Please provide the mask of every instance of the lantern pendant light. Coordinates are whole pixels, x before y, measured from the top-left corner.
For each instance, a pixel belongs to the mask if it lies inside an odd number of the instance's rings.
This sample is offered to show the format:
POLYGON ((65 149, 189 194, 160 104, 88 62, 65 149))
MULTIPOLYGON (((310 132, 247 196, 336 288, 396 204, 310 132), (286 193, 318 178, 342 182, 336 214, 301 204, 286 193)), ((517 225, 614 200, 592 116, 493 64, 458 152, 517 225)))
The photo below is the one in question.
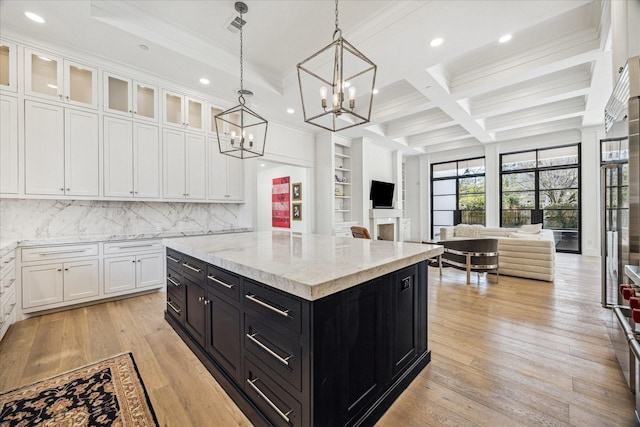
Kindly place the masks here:
POLYGON ((370 120, 377 67, 374 63, 343 38, 338 19, 338 0, 335 0, 335 30, 333 34, 333 42, 297 65, 298 77, 304 118, 306 122, 330 131, 335 132, 369 122, 370 120))
POLYGON ((238 105, 220 113, 215 116, 216 132, 220 153, 242 159, 263 156, 266 138, 268 123, 265 119, 246 106, 244 96, 252 92, 244 90, 243 83, 243 29, 244 25, 243 16, 249 10, 244 2, 235 2, 235 10, 240 13, 240 89, 238 93, 238 105))

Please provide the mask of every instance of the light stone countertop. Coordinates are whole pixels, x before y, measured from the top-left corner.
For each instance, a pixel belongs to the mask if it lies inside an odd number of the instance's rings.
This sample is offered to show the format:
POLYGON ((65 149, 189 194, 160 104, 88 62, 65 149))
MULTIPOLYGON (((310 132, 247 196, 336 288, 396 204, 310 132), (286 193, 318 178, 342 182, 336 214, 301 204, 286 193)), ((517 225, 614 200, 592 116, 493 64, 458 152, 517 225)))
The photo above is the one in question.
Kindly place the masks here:
POLYGON ((165 231, 122 234, 88 235, 51 237, 41 238, 26 238, 17 240, 17 244, 21 247, 25 247, 42 245, 65 244, 106 241, 136 240, 141 239, 158 239, 195 236, 247 232, 252 230, 249 228, 238 228, 236 229, 206 230, 178 231, 165 231))
POLYGON ((265 231, 163 240, 166 246, 206 262, 310 301, 316 300, 443 253, 442 246, 426 244, 372 240, 309 234, 303 234, 284 231, 265 231))

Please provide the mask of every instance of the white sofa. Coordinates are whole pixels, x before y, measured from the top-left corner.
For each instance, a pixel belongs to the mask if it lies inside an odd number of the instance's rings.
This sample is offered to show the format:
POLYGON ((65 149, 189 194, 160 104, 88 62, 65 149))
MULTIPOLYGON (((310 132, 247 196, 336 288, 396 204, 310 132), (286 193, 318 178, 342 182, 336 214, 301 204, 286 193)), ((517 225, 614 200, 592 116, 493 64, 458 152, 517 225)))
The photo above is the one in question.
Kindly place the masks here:
POLYGON ((499 274, 548 281, 554 281, 555 257, 555 244, 553 231, 541 229, 537 231, 536 226, 524 226, 520 228, 488 228, 481 225, 460 225, 441 228, 440 240, 468 239, 473 238, 498 238, 499 264, 499 274))

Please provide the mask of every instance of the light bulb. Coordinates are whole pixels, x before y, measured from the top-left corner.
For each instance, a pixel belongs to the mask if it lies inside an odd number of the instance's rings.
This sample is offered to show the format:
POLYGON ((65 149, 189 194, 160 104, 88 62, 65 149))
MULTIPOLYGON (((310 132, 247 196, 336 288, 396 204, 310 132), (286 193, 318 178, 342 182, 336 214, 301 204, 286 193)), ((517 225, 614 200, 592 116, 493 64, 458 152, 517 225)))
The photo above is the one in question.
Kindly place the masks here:
POLYGON ((332 100, 334 109, 337 109, 339 105, 339 103, 340 95, 337 93, 332 95, 332 100))
POLYGON ((327 105, 327 88, 323 86, 323 87, 320 88, 321 104, 323 109, 326 109, 327 105))
POLYGON ((349 106, 352 110, 355 106, 355 103, 356 89, 353 85, 351 88, 350 86, 348 90, 349 94, 349 106))

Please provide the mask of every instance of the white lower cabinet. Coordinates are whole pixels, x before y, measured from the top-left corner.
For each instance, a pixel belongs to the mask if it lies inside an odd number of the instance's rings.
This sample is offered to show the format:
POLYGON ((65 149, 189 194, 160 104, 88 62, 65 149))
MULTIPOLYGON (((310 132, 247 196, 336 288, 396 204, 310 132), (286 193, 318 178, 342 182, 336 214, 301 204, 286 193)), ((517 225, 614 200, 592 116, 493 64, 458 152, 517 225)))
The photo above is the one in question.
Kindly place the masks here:
POLYGON ((99 292, 99 264, 97 259, 87 259, 87 260, 63 262, 48 264, 38 264, 22 268, 23 300, 23 308, 25 309, 97 296, 99 292))
POLYGON ((164 247, 160 240, 147 240, 141 239, 116 242, 100 242, 24 247, 20 249, 21 259, 22 312, 26 314, 46 310, 63 308, 70 305, 97 301, 108 298, 164 287, 165 267, 164 247))
POLYGON ((15 250, 13 249, 0 254, 0 340, 4 336, 10 325, 14 323, 16 319, 16 287, 15 250))
POLYGON ((164 284, 163 270, 164 272, 164 253, 153 253, 149 254, 134 255, 104 258, 104 290, 105 294, 120 292, 160 285, 164 284))

